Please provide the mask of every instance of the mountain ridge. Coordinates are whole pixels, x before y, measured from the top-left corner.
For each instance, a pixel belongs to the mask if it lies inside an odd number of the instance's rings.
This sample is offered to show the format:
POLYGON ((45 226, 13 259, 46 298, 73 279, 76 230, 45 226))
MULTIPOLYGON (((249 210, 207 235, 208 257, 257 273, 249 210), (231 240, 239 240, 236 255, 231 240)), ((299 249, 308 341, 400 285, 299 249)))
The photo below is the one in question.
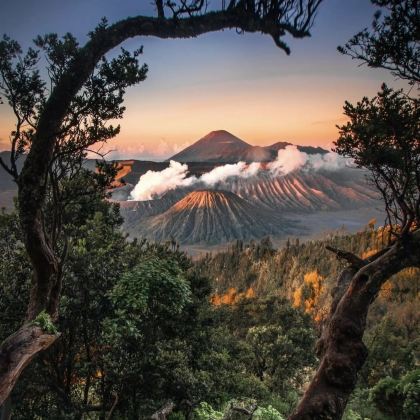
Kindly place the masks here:
MULTIPOLYGON (((293 144, 289 142, 277 142, 267 146, 254 146, 225 130, 216 130, 209 133, 192 144, 171 157, 167 161, 173 160, 184 163, 195 162, 236 163, 240 161, 244 161, 248 163, 255 162, 269 162, 274 160, 277 156, 278 151, 288 146, 293 144)), ((323 154, 328 151, 320 147, 306 146, 297 145, 298 150, 310 154, 323 154)))

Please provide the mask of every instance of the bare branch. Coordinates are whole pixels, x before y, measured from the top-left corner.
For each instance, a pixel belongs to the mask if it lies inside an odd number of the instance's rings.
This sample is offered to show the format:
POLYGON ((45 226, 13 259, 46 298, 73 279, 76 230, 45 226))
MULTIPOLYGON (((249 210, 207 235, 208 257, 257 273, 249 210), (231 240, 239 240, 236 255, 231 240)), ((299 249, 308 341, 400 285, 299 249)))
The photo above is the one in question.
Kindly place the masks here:
POLYGON ((360 258, 356 255, 350 252, 338 249, 330 246, 326 246, 326 249, 336 254, 337 258, 345 260, 350 263, 350 265, 354 267, 359 269, 367 264, 366 261, 360 258))

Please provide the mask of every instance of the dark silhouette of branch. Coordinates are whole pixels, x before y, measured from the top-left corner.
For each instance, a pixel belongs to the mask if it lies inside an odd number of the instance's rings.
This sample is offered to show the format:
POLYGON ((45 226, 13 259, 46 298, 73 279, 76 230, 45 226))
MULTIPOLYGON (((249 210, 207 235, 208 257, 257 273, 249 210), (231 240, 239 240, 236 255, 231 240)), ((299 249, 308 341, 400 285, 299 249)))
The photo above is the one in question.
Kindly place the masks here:
POLYGON ((373 4, 382 8, 374 15, 372 29, 364 29, 351 38, 344 46, 338 47, 339 51, 374 68, 383 68, 388 70, 397 77, 408 81, 412 84, 420 84, 420 5, 418 0, 370 0, 373 4))
POLYGON ((330 246, 326 246, 326 249, 336 254, 337 258, 340 259, 346 260, 350 265, 356 268, 362 268, 366 263, 365 261, 354 254, 350 252, 338 249, 330 246))

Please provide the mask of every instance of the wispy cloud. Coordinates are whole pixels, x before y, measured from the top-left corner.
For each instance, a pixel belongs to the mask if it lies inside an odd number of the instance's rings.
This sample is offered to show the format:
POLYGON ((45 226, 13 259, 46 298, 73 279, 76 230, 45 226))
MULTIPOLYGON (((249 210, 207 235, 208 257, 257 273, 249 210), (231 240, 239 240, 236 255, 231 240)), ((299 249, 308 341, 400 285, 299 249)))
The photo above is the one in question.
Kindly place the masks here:
POLYGON ((317 126, 317 125, 330 126, 335 126, 336 124, 340 124, 344 123, 348 120, 347 117, 343 116, 342 116, 335 119, 330 119, 313 121, 311 124, 317 126))
MULTIPOLYGON (((91 149, 106 155, 107 160, 135 159, 142 160, 158 160, 156 161, 166 160, 191 144, 187 142, 181 144, 175 143, 172 144, 162 138, 158 143, 152 146, 141 143, 133 145, 129 145, 119 144, 117 140, 112 146, 112 144, 98 145, 91 149)), ((95 158, 98 156, 93 152, 88 154, 88 158, 95 158)))
POLYGON ((10 149, 10 145, 8 141, 3 138, 0 138, 0 151, 8 150, 10 149))

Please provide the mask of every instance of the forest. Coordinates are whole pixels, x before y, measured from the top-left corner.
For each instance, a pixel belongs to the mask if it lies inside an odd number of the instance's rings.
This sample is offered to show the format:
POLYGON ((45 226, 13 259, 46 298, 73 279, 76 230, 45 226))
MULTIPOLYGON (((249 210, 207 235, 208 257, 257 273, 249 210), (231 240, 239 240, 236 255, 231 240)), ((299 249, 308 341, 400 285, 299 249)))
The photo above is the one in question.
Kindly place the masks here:
POLYGON ((368 66, 390 71, 407 89, 394 89, 382 83, 376 96, 343 105, 344 124, 339 125, 333 151, 364 169, 381 199, 386 221, 370 220, 365 229, 352 235, 343 231, 315 241, 288 240, 285 246, 275 250, 269 237, 253 242, 237 241, 224 251, 193 260, 173 241, 158 243, 132 239, 122 232, 119 207, 108 199, 117 170, 116 164, 99 158, 94 172, 83 164, 92 146, 117 136, 125 110, 124 99, 128 88, 145 81, 150 69, 141 63, 142 48, 132 51, 122 48, 117 56, 109 58, 107 53, 132 37, 189 38, 233 28, 239 33, 260 33, 272 38, 276 47, 289 55, 286 35, 297 39, 308 38, 322 0, 229 0, 212 10, 204 0, 153 1, 155 16, 131 16, 110 25, 105 18, 90 34, 87 43, 81 46, 73 35, 41 34, 27 51, 5 34, 0 41, 0 92, 2 103, 9 105, 16 122, 10 134, 10 153, 0 163, 19 188, 14 211, 0 213, 0 396, 1 420, 14 419, 250 419, 271 420, 348 419, 417 419, 420 408, 419 331, 420 228, 420 112, 418 94, 420 79, 420 6, 416 0, 371 0, 378 9, 371 26, 354 35, 338 52, 368 66))

